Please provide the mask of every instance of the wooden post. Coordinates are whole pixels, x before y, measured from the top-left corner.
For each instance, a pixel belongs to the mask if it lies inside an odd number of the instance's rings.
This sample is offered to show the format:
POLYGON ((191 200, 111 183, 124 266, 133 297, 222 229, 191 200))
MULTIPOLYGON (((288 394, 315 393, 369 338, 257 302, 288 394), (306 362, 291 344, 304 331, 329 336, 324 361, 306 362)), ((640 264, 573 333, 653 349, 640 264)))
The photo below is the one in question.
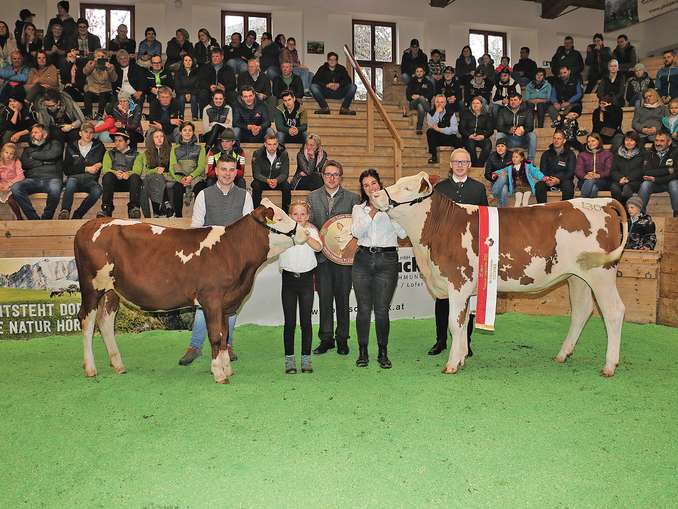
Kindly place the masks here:
POLYGON ((402 152, 398 145, 397 140, 393 139, 394 151, 394 181, 399 180, 402 176, 402 152))
POLYGON ((374 103, 371 95, 368 93, 366 106, 367 110, 367 139, 368 153, 373 154, 375 149, 374 142, 374 103))

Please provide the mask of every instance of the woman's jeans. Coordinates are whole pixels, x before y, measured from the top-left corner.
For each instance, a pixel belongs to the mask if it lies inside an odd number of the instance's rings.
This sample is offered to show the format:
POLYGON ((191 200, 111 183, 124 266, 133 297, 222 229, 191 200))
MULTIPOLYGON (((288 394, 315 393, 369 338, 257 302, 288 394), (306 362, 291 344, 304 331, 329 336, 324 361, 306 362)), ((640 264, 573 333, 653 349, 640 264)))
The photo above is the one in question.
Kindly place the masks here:
POLYGON ((499 175, 492 185, 491 191, 493 196, 499 201, 499 206, 504 208, 507 204, 509 196, 508 181, 508 177, 505 175, 499 175))
MULTIPOLYGON (((190 100, 191 113, 193 120, 197 119, 201 116, 200 113, 199 103, 198 99, 197 94, 193 93, 192 92, 190 100)), ((186 100, 185 94, 177 94, 176 100, 177 100, 179 111, 183 114, 185 110, 186 100)))
POLYGON ((599 191, 606 191, 610 189, 610 181, 603 179, 597 179, 593 180, 580 180, 581 184, 580 186, 581 194, 581 198, 596 198, 599 191))

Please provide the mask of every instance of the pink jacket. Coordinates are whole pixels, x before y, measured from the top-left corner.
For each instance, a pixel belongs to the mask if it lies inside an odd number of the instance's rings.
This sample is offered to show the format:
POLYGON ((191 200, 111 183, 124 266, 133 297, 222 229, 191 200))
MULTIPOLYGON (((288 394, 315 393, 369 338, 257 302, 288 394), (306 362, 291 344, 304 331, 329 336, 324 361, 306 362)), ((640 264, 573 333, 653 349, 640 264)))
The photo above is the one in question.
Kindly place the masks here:
POLYGON ((22 168, 20 160, 14 160, 14 164, 6 165, 0 164, 0 183, 9 183, 10 186, 17 182, 24 180, 25 176, 22 168))

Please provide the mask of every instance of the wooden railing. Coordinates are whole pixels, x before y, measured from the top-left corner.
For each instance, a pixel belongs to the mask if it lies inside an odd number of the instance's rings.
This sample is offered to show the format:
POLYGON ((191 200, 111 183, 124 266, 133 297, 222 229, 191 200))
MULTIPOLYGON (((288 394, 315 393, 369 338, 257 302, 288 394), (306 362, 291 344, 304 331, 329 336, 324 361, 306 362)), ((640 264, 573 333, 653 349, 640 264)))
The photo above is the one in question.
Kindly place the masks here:
POLYGON ((403 141, 380 100, 362 70, 348 46, 344 44, 344 49, 349 65, 348 67, 353 69, 360 79, 367 91, 367 145, 369 153, 374 153, 375 148, 374 137, 374 109, 376 108, 393 140, 394 150, 394 179, 397 180, 402 176, 402 157, 404 146, 403 141))

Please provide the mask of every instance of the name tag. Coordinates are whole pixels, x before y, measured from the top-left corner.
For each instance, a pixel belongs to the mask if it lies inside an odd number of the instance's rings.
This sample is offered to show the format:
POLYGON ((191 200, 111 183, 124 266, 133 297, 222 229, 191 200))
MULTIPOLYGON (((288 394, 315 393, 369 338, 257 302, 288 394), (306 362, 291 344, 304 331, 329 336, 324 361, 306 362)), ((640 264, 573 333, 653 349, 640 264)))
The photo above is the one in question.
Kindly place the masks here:
POLYGON ((559 161, 558 164, 558 166, 564 167, 566 166, 566 162, 564 161, 559 161))

